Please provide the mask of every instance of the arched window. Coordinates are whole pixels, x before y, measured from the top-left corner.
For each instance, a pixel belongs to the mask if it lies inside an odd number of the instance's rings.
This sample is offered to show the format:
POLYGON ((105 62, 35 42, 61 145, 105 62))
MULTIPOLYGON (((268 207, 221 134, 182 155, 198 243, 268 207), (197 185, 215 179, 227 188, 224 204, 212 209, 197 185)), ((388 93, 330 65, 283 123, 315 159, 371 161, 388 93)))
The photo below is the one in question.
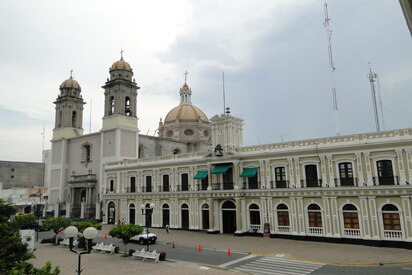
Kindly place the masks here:
POLYGON ((73 111, 72 114, 72 127, 74 127, 74 128, 78 126, 76 126, 77 122, 77 115, 76 111, 73 111))
POLYGON ((130 99, 131 98, 127 97, 125 99, 125 115, 127 116, 131 116, 132 114, 130 108, 130 99))
POLYGON ((130 177, 130 192, 132 193, 136 192, 136 178, 134 177, 130 177))
POLYGON ((115 108, 114 96, 111 96, 110 99, 109 103, 110 105, 109 115, 115 114, 114 113, 114 106, 115 108))
POLYGON ((234 203, 230 201, 226 201, 224 204, 223 202, 222 209, 236 209, 236 207, 234 203))
POLYGON ((399 231, 401 230, 400 217, 398 208, 395 205, 391 204, 387 204, 382 207, 382 216, 383 220, 384 230, 395 230, 399 231))
POLYGON ((175 150, 174 148, 172 152, 174 155, 182 153, 181 152, 181 150, 177 148, 175 148, 175 150))
POLYGON ((357 209, 353 204, 347 204, 343 206, 342 210, 343 215, 344 227, 346 229, 359 229, 359 219, 357 209))
POLYGON ((112 192, 114 191, 114 181, 112 178, 109 183, 109 191, 112 192))
POLYGON ((261 223, 260 216, 260 210, 258 205, 256 204, 252 204, 249 206, 249 210, 250 224, 252 230, 259 230, 260 228, 261 223))
POLYGON ((210 226, 209 221, 209 205, 205 203, 201 206, 202 216, 202 229, 207 230, 205 229, 209 229, 210 226))
POLYGON ((133 203, 129 205, 129 224, 135 224, 135 217, 136 211, 135 206, 133 203))
POLYGON ((146 188, 145 192, 152 192, 152 177, 150 176, 146 176, 146 188))
POLYGON ((165 174, 164 176, 163 174, 163 187, 162 185, 163 189, 162 187, 163 190, 161 191, 166 192, 168 192, 170 190, 169 179, 169 175, 165 174))
POLYGON ((395 183, 394 178, 392 165, 392 161, 390 160, 380 160, 382 161, 377 161, 377 167, 378 179, 379 185, 394 185, 395 183))
POLYGON ((308 213, 309 225, 310 228, 322 228, 322 221, 321 208, 316 204, 310 204, 307 209, 308 209, 308 213))
POLYGON ((278 231, 282 232, 289 232, 289 228, 288 227, 290 226, 289 219, 289 211, 287 205, 283 204, 279 204, 276 209, 277 215, 277 217, 278 231))
POLYGON ((182 175, 181 173, 181 191, 188 191, 189 189, 188 179, 188 175, 187 173, 183 173, 182 175))
POLYGON ((286 171, 285 167, 276 167, 275 170, 275 178, 276 188, 287 188, 286 175, 286 171))
POLYGON ((88 162, 91 161, 91 145, 90 143, 86 143, 82 145, 82 160, 80 161, 84 162, 88 162))
POLYGON ((169 205, 165 203, 165 204, 162 205, 162 226, 165 227, 169 225, 170 223, 170 216, 169 205))

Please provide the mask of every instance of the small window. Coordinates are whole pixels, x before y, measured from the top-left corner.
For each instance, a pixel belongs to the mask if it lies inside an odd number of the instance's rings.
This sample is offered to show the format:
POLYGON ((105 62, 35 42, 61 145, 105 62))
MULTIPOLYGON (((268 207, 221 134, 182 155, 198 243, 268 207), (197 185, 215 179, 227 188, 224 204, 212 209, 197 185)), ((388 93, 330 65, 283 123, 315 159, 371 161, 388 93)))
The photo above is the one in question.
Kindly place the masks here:
POLYGON ((82 162, 90 162, 91 160, 91 144, 87 143, 82 145, 82 162))
POLYGON ((11 168, 12 173, 15 169, 13 168, 11 168))
POLYGON ((14 175, 11 175, 12 180, 14 177, 14 175))
POLYGON ((184 132, 185 135, 190 136, 194 134, 194 131, 191 129, 186 129, 184 132))
POLYGON ((172 137, 173 135, 173 131, 172 130, 168 130, 166 134, 168 137, 172 137))
POLYGON ((181 153, 180 149, 176 148, 174 150, 173 148, 173 153, 174 155, 179 154, 181 153))
POLYGON ((205 137, 209 136, 209 131, 208 130, 204 130, 204 136, 207 136, 205 137))

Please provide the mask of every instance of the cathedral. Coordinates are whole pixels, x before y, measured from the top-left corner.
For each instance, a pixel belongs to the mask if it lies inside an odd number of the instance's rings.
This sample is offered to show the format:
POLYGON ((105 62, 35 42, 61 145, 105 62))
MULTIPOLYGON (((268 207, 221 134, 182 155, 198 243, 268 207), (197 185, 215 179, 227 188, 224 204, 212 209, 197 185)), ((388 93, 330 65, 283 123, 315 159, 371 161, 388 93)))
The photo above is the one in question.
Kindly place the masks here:
POLYGON ((374 242, 404 245, 412 242, 412 129, 404 129, 293 141, 252 146, 243 146, 243 121, 227 113, 207 117, 204 112, 192 104, 192 91, 186 82, 179 90, 180 104, 168 112, 164 119, 159 122, 158 136, 139 135, 136 105, 138 87, 133 77, 133 69, 122 58, 110 67, 110 77, 103 87, 106 107, 100 132, 83 135, 82 124, 83 101, 79 83, 71 77, 60 85, 60 93, 56 101, 56 123, 53 133, 50 172, 50 197, 55 216, 102 219, 103 223, 113 224, 119 221, 153 227, 169 227, 174 229, 201 230, 209 233, 250 234, 264 234, 268 236, 320 240, 335 240, 351 242, 374 242))

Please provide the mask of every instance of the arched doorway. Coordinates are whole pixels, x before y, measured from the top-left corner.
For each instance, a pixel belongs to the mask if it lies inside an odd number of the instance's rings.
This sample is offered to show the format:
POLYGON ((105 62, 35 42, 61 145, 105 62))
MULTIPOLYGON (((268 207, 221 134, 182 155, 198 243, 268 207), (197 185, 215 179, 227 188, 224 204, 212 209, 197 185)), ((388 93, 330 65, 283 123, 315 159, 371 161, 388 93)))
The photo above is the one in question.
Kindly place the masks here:
POLYGON ((162 226, 165 227, 167 226, 165 225, 170 225, 170 218, 169 205, 167 204, 163 204, 162 209, 162 226))
POLYGON ((146 224, 145 225, 149 227, 153 226, 152 225, 152 219, 153 209, 150 208, 150 203, 147 203, 145 206, 145 211, 146 217, 145 215, 146 220, 146 224))
POLYGON ((107 209, 108 217, 108 224, 115 224, 115 206, 114 202, 110 202, 108 205, 108 211, 107 209))
POLYGON ((184 229, 189 229, 189 208, 187 204, 183 204, 181 207, 181 228, 184 229))
POLYGON ((236 230, 236 207, 234 203, 230 201, 226 201, 222 206, 222 221, 223 233, 234 233, 236 230))
POLYGON ((131 224, 135 224, 135 217, 136 211, 135 206, 134 204, 130 204, 129 209, 129 223, 131 224))
POLYGON ((202 229, 206 230, 209 229, 210 226, 209 221, 209 207, 207 203, 203 204, 201 208, 202 210, 202 229))

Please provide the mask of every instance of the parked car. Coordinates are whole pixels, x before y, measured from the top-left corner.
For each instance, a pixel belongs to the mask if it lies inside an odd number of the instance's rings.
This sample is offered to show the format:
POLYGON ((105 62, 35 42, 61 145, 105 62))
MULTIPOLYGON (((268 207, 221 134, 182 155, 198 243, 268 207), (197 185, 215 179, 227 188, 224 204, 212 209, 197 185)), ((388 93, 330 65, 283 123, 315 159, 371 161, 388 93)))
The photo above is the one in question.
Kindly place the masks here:
POLYGON ((155 243, 157 239, 157 238, 156 234, 152 233, 147 233, 147 231, 143 231, 141 234, 133 236, 130 240, 131 241, 135 241, 139 243, 140 244, 146 244, 147 242, 150 243, 155 243))

